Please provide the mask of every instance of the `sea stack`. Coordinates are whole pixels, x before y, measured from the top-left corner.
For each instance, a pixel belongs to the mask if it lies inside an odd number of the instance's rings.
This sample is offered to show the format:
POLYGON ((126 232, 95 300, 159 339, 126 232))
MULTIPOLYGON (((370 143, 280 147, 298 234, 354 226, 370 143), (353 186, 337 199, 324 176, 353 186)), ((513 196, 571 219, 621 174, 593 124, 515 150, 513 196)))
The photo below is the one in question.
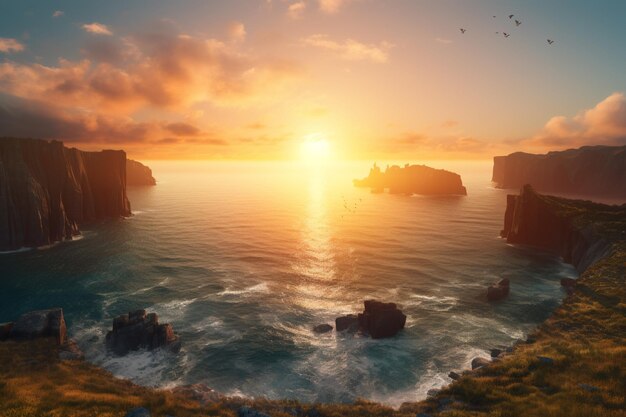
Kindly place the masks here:
POLYGON ((414 194, 427 195, 467 195, 466 188, 463 186, 461 178, 458 174, 444 170, 431 168, 424 165, 412 165, 406 164, 403 168, 396 165, 387 168, 383 173, 375 163, 366 178, 353 180, 353 184, 357 187, 368 187, 374 192, 382 192, 387 189, 391 194, 403 194, 410 195, 414 194))
POLYGON ((126 163, 127 185, 130 186, 152 186, 156 185, 156 181, 152 174, 152 170, 147 166, 137 161, 128 159, 127 158, 126 163))
POLYGON ((61 142, 32 139, 0 138, 0 250, 12 250, 24 247, 35 247, 70 239, 79 233, 79 225, 108 218, 115 218, 131 215, 130 205, 126 192, 126 155, 124 151, 105 150, 100 152, 85 152, 72 148, 64 147, 61 142))

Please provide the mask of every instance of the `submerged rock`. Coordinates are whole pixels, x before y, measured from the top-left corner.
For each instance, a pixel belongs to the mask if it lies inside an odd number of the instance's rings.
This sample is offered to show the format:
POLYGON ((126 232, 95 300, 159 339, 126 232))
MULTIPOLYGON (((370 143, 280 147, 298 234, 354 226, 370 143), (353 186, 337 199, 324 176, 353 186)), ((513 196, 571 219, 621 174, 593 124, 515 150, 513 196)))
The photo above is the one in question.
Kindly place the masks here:
POLYGON ((487 299, 490 301, 495 301, 503 299, 508 296, 510 287, 509 279, 505 278, 496 283, 489 286, 487 292, 487 299))
POLYGON ((142 309, 118 316, 113 321, 113 330, 108 332, 106 336, 106 342, 107 348, 118 355, 122 355, 126 354, 130 351, 146 348, 149 350, 167 346, 172 351, 177 352, 180 348, 180 341, 178 336, 174 334, 171 324, 159 324, 157 313, 146 314, 146 311, 142 309))
POLYGON ((385 303, 375 300, 366 300, 364 303, 365 309, 363 313, 358 315, 360 328, 368 333, 371 337, 375 339, 393 337, 405 326, 407 316, 402 313, 397 307, 395 303, 385 303))
POLYGON ((345 316, 337 317, 335 321, 335 327, 337 332, 347 330, 356 332, 359 327, 359 319, 357 315, 353 314, 350 314, 345 316))
POLYGON ((321 324, 314 327, 313 330, 316 333, 325 333, 329 332, 333 330, 333 328, 331 325, 327 324, 321 324))
POLYGON ((491 363, 489 360, 481 357, 476 357, 478 358, 474 358, 471 363, 472 370, 474 370, 485 366, 491 363))
POLYGON ((60 308, 32 311, 24 314, 14 323, 10 331, 9 337, 13 339, 31 339, 43 337, 54 337, 58 345, 62 345, 66 339, 66 326, 63 314, 63 310, 60 308))

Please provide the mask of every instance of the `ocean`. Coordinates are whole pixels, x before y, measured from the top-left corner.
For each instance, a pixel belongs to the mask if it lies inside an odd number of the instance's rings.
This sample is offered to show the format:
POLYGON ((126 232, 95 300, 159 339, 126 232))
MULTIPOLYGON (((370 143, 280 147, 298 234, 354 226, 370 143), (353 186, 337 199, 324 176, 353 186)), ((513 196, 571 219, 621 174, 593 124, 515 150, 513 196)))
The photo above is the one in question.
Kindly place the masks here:
POLYGON ((84 227, 81 238, 47 248, 0 255, 0 322, 14 320, 24 311, 57 306, 64 308, 70 336, 76 339, 89 361, 140 384, 163 387, 202 382, 223 394, 327 402, 345 402, 363 398, 393 405, 425 398, 427 390, 449 383, 448 371, 467 369, 474 356, 488 357, 490 348, 511 346, 551 314, 564 297, 559 278, 577 276, 575 269, 549 253, 506 244, 500 237, 508 190, 495 189, 490 182, 491 162, 428 161, 427 165, 460 173, 469 195, 465 196, 414 196, 378 194, 352 186, 352 179, 366 176, 371 164, 365 161, 317 167, 285 162, 149 162, 159 183, 154 187, 128 189, 134 216, 84 227), (139 307, 158 313, 161 322, 170 322, 184 343, 180 353, 139 351, 118 359, 106 353, 104 339, 113 317, 139 307), (371 298, 397 303, 408 317, 406 329, 392 339, 376 340, 352 334, 316 334, 311 331, 316 324, 333 323, 336 316, 363 310, 363 300, 371 298), (487 285, 504 277, 511 279, 511 295, 503 302, 487 303, 485 295, 487 285))

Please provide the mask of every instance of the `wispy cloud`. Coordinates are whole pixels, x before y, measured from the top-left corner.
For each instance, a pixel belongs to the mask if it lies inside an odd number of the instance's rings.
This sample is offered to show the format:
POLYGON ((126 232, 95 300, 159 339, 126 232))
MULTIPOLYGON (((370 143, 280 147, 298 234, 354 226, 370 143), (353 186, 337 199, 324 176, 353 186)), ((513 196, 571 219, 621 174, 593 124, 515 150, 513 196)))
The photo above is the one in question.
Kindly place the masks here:
POLYGON ((61 17, 65 14, 64 12, 60 10, 55 10, 57 11, 53 12, 52 17, 55 18, 61 17))
POLYGON ((306 3, 302 0, 303 1, 298 1, 293 3, 288 6, 287 10, 287 14, 290 18, 294 19, 298 19, 301 18, 303 13, 306 8, 306 3))
POLYGON ((241 22, 234 21, 229 24, 228 29, 228 34, 231 40, 237 42, 241 42, 245 40, 247 33, 245 27, 245 25, 241 22))
POLYGON ((6 53, 17 52, 24 50, 24 45, 15 39, 11 38, 0 38, 0 52, 6 53))
POLYGON ((341 7, 353 0, 318 0, 320 10, 326 13, 333 14, 339 11, 341 7))
POLYGON ((82 28, 86 31, 93 34, 104 35, 109 35, 109 36, 113 34, 111 30, 105 25, 100 23, 94 22, 89 24, 84 24, 83 23, 82 28))
POLYGON ((331 39, 328 35, 322 34, 316 34, 303 39, 304 44, 318 48, 332 51, 339 55, 342 59, 351 60, 367 60, 378 63, 383 63, 387 62, 389 55, 389 51, 393 46, 391 43, 382 41, 378 44, 365 44, 352 39, 348 39, 343 41, 336 41, 331 39))

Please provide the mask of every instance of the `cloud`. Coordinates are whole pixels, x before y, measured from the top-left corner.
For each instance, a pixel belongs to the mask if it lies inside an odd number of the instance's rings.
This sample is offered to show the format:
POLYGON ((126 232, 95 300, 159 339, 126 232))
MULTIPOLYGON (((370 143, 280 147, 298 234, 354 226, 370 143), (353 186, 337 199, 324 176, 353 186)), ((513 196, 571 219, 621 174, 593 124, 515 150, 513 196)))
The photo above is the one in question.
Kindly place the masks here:
POLYGON ((349 0, 318 0, 320 10, 326 13, 331 14, 338 12, 341 7, 351 1, 349 0))
POLYGON ((240 22, 231 22, 228 27, 228 34, 231 40, 237 42, 241 42, 245 40, 246 36, 246 30, 244 24, 240 22))
POLYGON ((24 45, 15 39, 9 38, 0 38, 0 52, 7 53, 14 52, 18 52, 24 50, 24 45))
POLYGON ((65 14, 64 12, 60 10, 55 10, 57 11, 53 12, 52 17, 55 18, 61 17, 65 14))
POLYGON ((449 44, 453 43, 453 41, 445 38, 436 37, 438 38, 435 38, 435 41, 439 43, 445 44, 449 44))
POLYGON ((302 0, 303 1, 298 1, 289 5, 287 9, 287 14, 290 18, 295 19, 300 19, 303 13, 306 8, 306 3, 302 0))
POLYGON ((367 60, 378 63, 384 63, 388 61, 389 51, 394 46, 387 42, 381 42, 377 45, 371 44, 366 44, 350 39, 339 41, 332 40, 328 35, 320 34, 314 34, 302 40, 304 44, 318 48, 332 51, 339 55, 342 59, 351 60, 367 60))
POLYGON ((100 23, 94 22, 93 23, 87 24, 83 24, 82 27, 84 30, 90 33, 100 35, 107 35, 109 36, 113 34, 111 30, 105 25, 100 23))
POLYGON ((598 144, 607 145, 621 145, 626 144, 626 98, 623 93, 615 92, 590 109, 584 110, 573 117, 559 116, 552 117, 538 134, 524 142, 529 145, 551 147, 575 147, 598 144))
POLYGON ((182 122, 175 123, 171 123, 165 126, 167 130, 177 136, 196 136, 201 133, 200 129, 190 124, 182 122))

